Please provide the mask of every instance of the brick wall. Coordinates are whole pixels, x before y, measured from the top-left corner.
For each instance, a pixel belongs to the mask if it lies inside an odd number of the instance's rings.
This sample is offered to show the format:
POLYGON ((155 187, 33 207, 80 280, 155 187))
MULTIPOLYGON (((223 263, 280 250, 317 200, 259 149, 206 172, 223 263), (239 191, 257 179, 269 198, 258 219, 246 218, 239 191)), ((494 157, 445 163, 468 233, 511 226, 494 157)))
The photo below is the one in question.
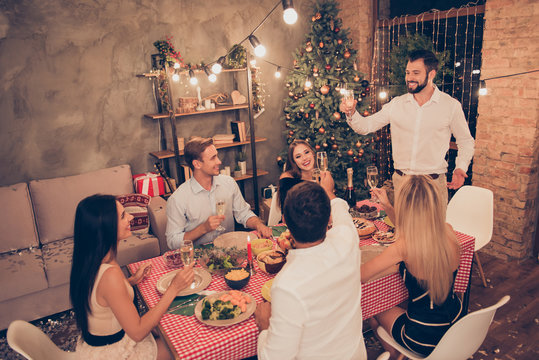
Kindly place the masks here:
POLYGON ((344 28, 350 28, 350 37, 353 41, 353 46, 358 52, 357 60, 358 70, 362 72, 368 80, 370 77, 373 53, 373 7, 372 0, 340 0, 340 5, 341 11, 339 15, 342 19, 344 28))
MULTIPOLYGON (((521 259, 531 255, 537 223, 539 177, 538 173, 539 155, 539 112, 538 108, 539 88, 539 72, 520 76, 487 81, 488 95, 480 97, 479 102, 476 138, 476 149, 473 168, 473 185, 484 187, 493 190, 495 199, 494 218, 494 230, 491 242, 484 248, 485 252, 506 259, 521 259)), ((538 44, 539 32, 537 21, 539 17, 539 3, 535 0, 487 0, 486 5, 481 79, 513 73, 522 72, 538 68, 539 48, 538 44)))

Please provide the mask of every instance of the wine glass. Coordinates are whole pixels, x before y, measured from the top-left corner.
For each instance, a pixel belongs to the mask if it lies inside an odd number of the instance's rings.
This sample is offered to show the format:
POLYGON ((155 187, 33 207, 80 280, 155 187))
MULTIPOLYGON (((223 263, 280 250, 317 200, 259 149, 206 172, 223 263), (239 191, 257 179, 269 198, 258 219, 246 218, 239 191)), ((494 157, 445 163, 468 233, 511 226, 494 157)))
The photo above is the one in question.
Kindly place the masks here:
MULTIPOLYGON (((218 199, 216 202, 216 211, 217 215, 224 215, 225 213, 226 203, 224 199, 218 199)), ((221 232, 225 231, 226 230, 222 223, 216 228, 216 231, 221 232)))
POLYGON ((321 171, 327 171, 328 169, 328 159, 327 155, 325 151, 321 152, 317 152, 316 154, 317 158, 318 167, 320 170, 321 171))
POLYGON ((347 110, 347 116, 351 113, 353 113, 354 107, 354 91, 351 89, 347 89, 345 86, 341 91, 342 95, 342 99, 347 110))
MULTIPOLYGON (((376 188, 378 184, 379 177, 378 170, 376 166, 370 165, 372 166, 367 166, 366 170, 367 174, 367 182, 370 189, 376 188)), ((371 201, 377 203, 379 202, 376 197, 375 195, 371 195, 371 201)))
MULTIPOLYGON (((194 248, 192 240, 184 240, 183 243, 180 248, 180 255, 184 266, 187 266, 191 265, 194 261, 194 248)), ((195 282, 193 281, 190 286, 192 290, 195 286, 195 282)))
POLYGON ((316 168, 314 168, 312 172, 312 180, 317 183, 320 183, 321 173, 320 174, 320 169, 316 168))

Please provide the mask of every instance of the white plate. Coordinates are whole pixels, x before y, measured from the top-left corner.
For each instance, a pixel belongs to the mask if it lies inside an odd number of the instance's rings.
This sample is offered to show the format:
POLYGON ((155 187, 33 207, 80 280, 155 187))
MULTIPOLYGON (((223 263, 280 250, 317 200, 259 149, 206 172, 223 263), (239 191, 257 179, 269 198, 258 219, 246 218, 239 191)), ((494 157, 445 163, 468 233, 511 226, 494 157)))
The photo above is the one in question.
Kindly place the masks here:
MULTIPOLYGON (((208 287, 212 279, 211 274, 207 271, 201 268, 194 268, 194 288, 188 287, 180 291, 176 296, 185 296, 189 295, 194 294, 208 287)), ((163 295, 168 288, 172 280, 175 276, 177 272, 182 270, 181 268, 176 270, 172 271, 165 274, 157 280, 156 286, 157 290, 163 295)))
POLYGON ((235 247, 239 250, 247 249, 247 237, 250 235, 251 241, 257 238, 257 236, 249 232, 228 232, 217 237, 213 242, 214 247, 223 248, 230 248, 235 247))
POLYGON ((256 302, 254 298, 248 293, 242 292, 242 294, 246 295, 252 300, 248 305, 247 303, 246 311, 242 313, 237 317, 233 319, 219 320, 203 320, 201 314, 204 299, 209 299, 218 298, 224 294, 229 292, 227 291, 223 291, 215 294, 207 296, 203 299, 198 302, 194 310, 196 318, 201 322, 207 325, 221 327, 233 325, 241 322, 249 318, 254 312, 256 308, 256 302))
POLYGON ((271 302, 271 287, 274 279, 270 279, 264 283, 261 289, 261 294, 264 299, 269 302, 271 302))

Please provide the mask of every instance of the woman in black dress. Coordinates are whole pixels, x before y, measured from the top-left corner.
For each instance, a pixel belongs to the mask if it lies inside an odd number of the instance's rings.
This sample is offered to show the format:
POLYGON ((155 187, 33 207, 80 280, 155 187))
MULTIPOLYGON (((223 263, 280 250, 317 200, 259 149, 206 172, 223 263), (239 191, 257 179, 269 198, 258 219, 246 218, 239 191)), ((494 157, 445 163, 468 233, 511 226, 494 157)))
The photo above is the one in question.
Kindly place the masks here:
POLYGON ((306 141, 296 139, 289 145, 287 158, 285 166, 285 172, 280 176, 278 193, 279 207, 281 207, 285 200, 287 192, 295 185, 303 181, 312 181, 312 174, 316 164, 315 153, 314 149, 306 141))
MULTIPOLYGON (((459 298, 454 292, 454 282, 460 258, 460 248, 454 231, 450 225, 446 223, 446 205, 442 203, 441 198, 433 181, 427 175, 411 175, 406 177, 403 185, 396 195, 395 209, 396 241, 381 254, 361 267, 362 282, 366 282, 399 270, 409 294, 407 310, 397 306, 375 316, 376 321, 370 321, 373 328, 381 325, 401 346, 427 357, 433 350, 447 330, 462 316, 462 304, 459 298)), ((391 207, 384 193, 376 193, 384 207, 391 207)), ((394 358, 398 353, 388 345, 384 345, 394 358)))

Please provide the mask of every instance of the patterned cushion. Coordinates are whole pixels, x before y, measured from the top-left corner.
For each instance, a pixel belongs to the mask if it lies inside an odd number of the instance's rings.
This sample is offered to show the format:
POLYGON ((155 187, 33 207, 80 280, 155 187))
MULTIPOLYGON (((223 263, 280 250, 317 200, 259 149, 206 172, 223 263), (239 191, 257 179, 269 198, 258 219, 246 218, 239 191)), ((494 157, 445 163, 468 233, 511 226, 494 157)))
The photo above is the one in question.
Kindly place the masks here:
POLYGON ((69 282, 70 277, 73 248, 73 238, 64 239, 56 241, 43 245, 42 250, 48 282, 50 287, 61 285, 69 282))
POLYGON ((0 254, 0 284, 2 291, 0 291, 0 301, 6 300, 42 290, 48 287, 47 279, 45 275, 41 250, 37 249, 23 250, 0 254))
POLYGON ((117 196, 117 200, 124 206, 126 213, 130 214, 134 217, 131 221, 131 230, 134 235, 148 234, 149 230, 149 218, 148 211, 147 207, 152 197, 142 194, 126 194, 126 195, 117 196))

